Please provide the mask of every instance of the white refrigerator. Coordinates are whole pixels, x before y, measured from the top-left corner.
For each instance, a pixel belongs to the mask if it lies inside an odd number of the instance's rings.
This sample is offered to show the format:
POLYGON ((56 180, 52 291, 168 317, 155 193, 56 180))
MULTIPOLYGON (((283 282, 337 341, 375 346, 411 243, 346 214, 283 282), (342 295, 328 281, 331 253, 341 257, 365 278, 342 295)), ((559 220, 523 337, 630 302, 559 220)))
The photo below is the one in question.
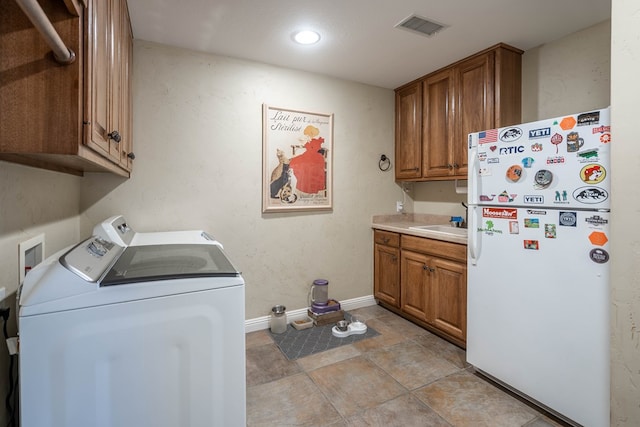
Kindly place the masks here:
POLYGON ((479 371, 574 424, 597 427, 609 425, 609 276, 610 254, 609 229, 610 185, 610 114, 608 108, 469 134, 468 213, 469 217, 468 266, 467 361, 479 371))

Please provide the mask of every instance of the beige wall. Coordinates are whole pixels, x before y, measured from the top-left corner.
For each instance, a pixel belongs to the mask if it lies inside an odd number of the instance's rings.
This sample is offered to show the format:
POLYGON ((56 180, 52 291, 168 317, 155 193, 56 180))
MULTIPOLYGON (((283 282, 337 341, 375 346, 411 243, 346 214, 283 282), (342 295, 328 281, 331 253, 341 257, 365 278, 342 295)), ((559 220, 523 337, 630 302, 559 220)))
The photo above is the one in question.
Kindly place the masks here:
MULTIPOLYGON (((32 168, 0 161, 0 287, 6 287, 7 298, 2 302, 3 307, 10 306, 9 331, 10 335, 15 337, 15 299, 19 281, 18 268, 18 244, 41 234, 45 234, 45 257, 79 241, 79 212, 80 178, 73 176, 32 168)), ((0 347, 0 395, 3 401, 9 386, 8 377, 8 355, 4 342, 0 347)), ((0 412, 0 425, 6 425, 8 419, 4 404, 0 412)))
POLYGON ((638 142, 638 101, 640 97, 640 86, 636 77, 640 64, 640 3, 636 0, 612 0, 612 78, 611 93, 613 142, 612 147, 612 186, 616 191, 612 191, 612 236, 611 261, 612 265, 611 296, 611 317, 612 325, 611 352, 612 394, 611 405, 613 426, 640 426, 640 235, 637 231, 640 207, 640 195, 637 184, 637 171, 640 164, 640 146, 638 142))
POLYGON ((522 89, 522 122, 528 122, 573 113, 607 107, 610 103, 610 68, 611 44, 610 40, 611 22, 607 21, 577 32, 556 41, 548 43, 527 51, 523 54, 522 89))
POLYGON ((135 170, 130 180, 95 175, 85 177, 82 193, 82 235, 88 234, 92 225, 108 215, 123 213, 133 227, 141 231, 198 228, 207 230, 223 243, 230 258, 243 273, 246 281, 246 318, 266 316, 274 304, 283 304, 290 310, 307 307, 307 291, 314 278, 327 278, 330 282, 330 296, 340 300, 372 295, 372 242, 370 224, 372 215, 393 211, 399 188, 394 182, 392 171, 381 172, 377 165, 381 154, 393 154, 394 91, 246 61, 199 53, 138 41, 134 47, 134 94, 135 170), (334 208, 332 212, 261 214, 262 103, 281 107, 324 113, 334 113, 334 208))

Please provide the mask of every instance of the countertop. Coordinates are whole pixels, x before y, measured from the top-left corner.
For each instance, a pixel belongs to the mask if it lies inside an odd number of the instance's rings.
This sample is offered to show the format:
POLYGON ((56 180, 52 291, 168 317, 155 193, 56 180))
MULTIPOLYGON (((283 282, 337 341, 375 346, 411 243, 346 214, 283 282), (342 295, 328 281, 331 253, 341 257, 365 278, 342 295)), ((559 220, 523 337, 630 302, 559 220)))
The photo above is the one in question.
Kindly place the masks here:
POLYGON ((374 215, 372 219, 372 228, 376 229, 414 236, 434 239, 467 245, 467 237, 454 235, 431 230, 418 230, 410 229, 410 227, 424 225, 443 225, 450 226, 449 221, 451 216, 426 214, 397 214, 393 215, 374 215))

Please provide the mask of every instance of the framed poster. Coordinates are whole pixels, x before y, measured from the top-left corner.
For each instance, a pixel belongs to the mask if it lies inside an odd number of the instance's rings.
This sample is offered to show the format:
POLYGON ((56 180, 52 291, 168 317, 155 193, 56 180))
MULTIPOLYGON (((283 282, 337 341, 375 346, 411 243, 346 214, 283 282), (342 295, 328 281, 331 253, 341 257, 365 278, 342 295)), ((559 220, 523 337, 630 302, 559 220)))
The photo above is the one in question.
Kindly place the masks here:
POLYGON ((263 203, 263 212, 326 210, 332 209, 332 164, 333 142, 333 114, 315 113, 270 106, 265 104, 263 108, 263 177, 262 181, 263 203))

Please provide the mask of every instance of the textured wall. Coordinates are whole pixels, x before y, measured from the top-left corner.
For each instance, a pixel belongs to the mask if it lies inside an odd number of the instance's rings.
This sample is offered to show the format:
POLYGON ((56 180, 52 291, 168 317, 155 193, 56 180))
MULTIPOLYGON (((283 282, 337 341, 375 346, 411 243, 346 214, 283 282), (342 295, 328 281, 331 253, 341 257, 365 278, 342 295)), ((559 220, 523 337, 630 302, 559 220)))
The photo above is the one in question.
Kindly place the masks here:
POLYGON ((640 96, 640 87, 635 76, 640 68, 640 3, 636 0, 612 0, 612 133, 614 137, 612 148, 612 187, 617 190, 612 192, 612 236, 611 241, 612 285, 612 337, 611 341, 612 383, 611 394, 612 426, 640 426, 640 235, 637 230, 640 207, 640 193, 637 188, 637 172, 640 161, 640 147, 638 143, 638 100, 640 96))
POLYGON ((523 66, 522 111, 523 123, 592 109, 607 107, 610 103, 610 63, 611 45, 610 40, 611 22, 609 20, 577 32, 563 38, 526 51, 523 56, 523 66))
POLYGON ((83 185, 82 206, 82 233, 88 234, 92 225, 108 215, 123 213, 132 226, 141 231, 196 228, 208 230, 220 241, 247 281, 246 316, 252 318, 267 315, 272 306, 279 303, 291 310, 307 306, 307 291, 313 279, 321 277, 330 280, 330 297, 348 299, 372 294, 372 233, 370 226, 372 215, 392 211, 400 188, 394 183, 393 171, 382 172, 377 168, 380 154, 392 155, 394 140, 394 98, 393 91, 255 63, 183 50, 137 41, 134 48, 134 132, 136 160, 132 177, 128 182, 115 177, 87 176, 83 185), (334 208, 332 212, 261 214, 262 108, 263 103, 281 107, 323 113, 334 113, 334 208))
MULTIPOLYGON (((7 297, 2 306, 8 306, 12 309, 9 321, 9 334, 15 336, 15 318, 16 310, 15 305, 16 291, 18 287, 18 244, 41 234, 45 234, 45 257, 79 241, 79 214, 80 182, 81 178, 69 175, 32 168, 0 161, 0 287, 6 287, 7 297)), ((8 387, 9 358, 4 343, 0 348, 0 395, 4 401, 8 387)), ((4 405, 0 411, 0 425, 7 425, 8 415, 4 405)))

